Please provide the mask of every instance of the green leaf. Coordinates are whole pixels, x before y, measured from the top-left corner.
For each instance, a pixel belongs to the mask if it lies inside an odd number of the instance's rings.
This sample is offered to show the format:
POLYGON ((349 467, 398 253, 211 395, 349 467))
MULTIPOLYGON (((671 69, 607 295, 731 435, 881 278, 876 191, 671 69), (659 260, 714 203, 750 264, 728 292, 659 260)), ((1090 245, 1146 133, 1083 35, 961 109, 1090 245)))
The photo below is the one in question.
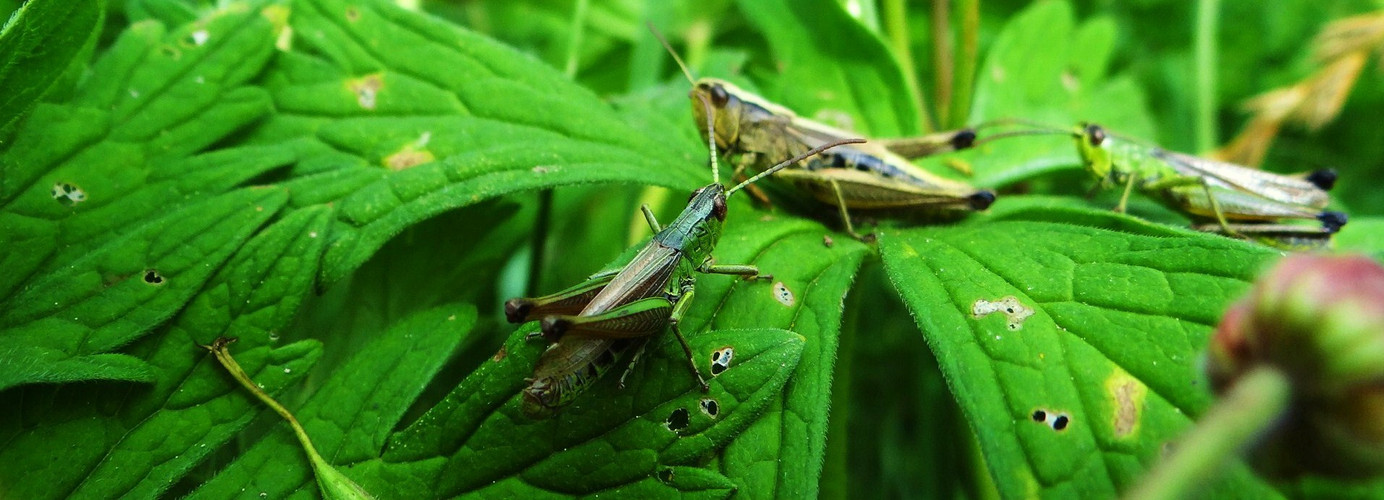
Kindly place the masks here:
MULTIPOLYGON (((79 376, 102 375, 90 367, 108 361, 107 357, 79 362, 83 372, 65 373, 48 370, 48 364, 105 353, 140 337, 170 317, 198 292, 216 269, 239 248, 242 243, 286 202, 285 192, 273 189, 245 189, 195 204, 132 230, 58 271, 39 277, 1 306, 8 312, 0 323, 0 349, 17 361, 0 369, 0 390, 26 383, 80 380, 79 376)), ((123 371, 113 374, 120 380, 148 380, 123 371)))
POLYGON ((81 54, 86 53, 98 35, 103 22, 105 7, 104 0, 73 2, 62 0, 30 0, 21 6, 6 23, 0 37, 0 87, 6 90, 0 97, 0 137, 8 135, 11 127, 27 113, 81 54))
POLYGON ((293 319, 299 304, 311 291, 331 214, 326 207, 292 213, 251 239, 161 335, 147 337, 127 350, 156 369, 154 385, 137 389, 105 383, 57 386, 40 385, 12 388, 0 393, 6 407, 16 409, 0 416, 0 431, 8 445, 0 451, 0 482, 10 486, 9 493, 26 498, 157 496, 218 447, 232 440, 263 408, 198 346, 224 334, 238 337, 236 359, 267 392, 274 393, 302 377, 321 354, 321 343, 311 340, 278 347, 278 332, 293 319))
POLYGON ((262 16, 239 5, 201 22, 167 32, 156 22, 134 24, 103 54, 71 103, 41 104, 20 125, 13 142, 0 153, 0 246, 26 249, 0 258, 9 271, 0 276, 0 297, 8 299, 27 281, 66 267, 149 221, 230 190, 246 180, 292 160, 292 151, 282 147, 232 149, 192 155, 268 113, 271 105, 263 91, 242 84, 263 66, 272 51, 273 25, 262 16))
POLYGON ((484 37, 383 2, 350 3, 336 0, 299 0, 293 8, 294 53, 281 57, 269 81, 281 115, 257 132, 256 141, 280 141, 285 134, 303 134, 318 143, 299 168, 300 177, 288 183, 296 205, 336 202, 340 217, 323 271, 324 281, 333 282, 362 263, 387 240, 407 226, 444 211, 520 190, 593 182, 634 182, 690 189, 704 178, 695 167, 680 162, 664 147, 623 122, 606 104, 544 64, 484 37), (390 40, 391 50, 378 50, 369 40, 390 40))
POLYGON ((821 224, 794 217, 773 216, 750 210, 747 202, 733 210, 726 223, 728 231, 716 253, 717 263, 753 265, 774 279, 751 283, 708 277, 698 279, 698 296, 684 323, 694 329, 717 329, 764 327, 788 329, 806 338, 801 361, 781 394, 775 394, 765 414, 719 452, 721 472, 749 492, 759 495, 795 498, 815 497, 826 447, 827 419, 833 387, 832 381, 844 299, 868 249, 859 242, 826 229, 821 224))
POLYGON ((898 63, 879 38, 847 13, 839 2, 831 0, 741 0, 737 3, 745 16, 768 40, 777 67, 762 69, 762 82, 767 97, 794 110, 806 118, 827 118, 836 125, 877 137, 901 136, 921 132, 920 112, 916 99, 908 94, 908 87, 898 63), (844 114, 849 120, 834 119, 844 114))
MULTIPOLYGON (((1162 452, 1162 444, 1176 437, 1211 401, 1196 371, 1201 349, 1225 306, 1245 291, 1254 274, 1276 254, 1268 249, 1214 235, 1149 236, 1054 222, 1039 209, 1034 220, 1024 221, 1013 213, 1001 220, 975 221, 955 227, 904 230, 881 235, 881 251, 888 274, 923 332, 977 437, 999 491, 1015 494, 1112 496, 1127 488, 1162 452), (1053 424, 1058 416, 1066 417, 1065 428, 1053 424)), ((1238 491, 1270 491, 1240 470, 1225 481, 1238 491)))
MULTIPOLYGON (((452 350, 474 326, 477 318, 474 306, 448 305, 411 315, 378 335, 332 374, 306 404, 293 411, 320 454, 339 465, 356 463, 377 457, 388 436, 409 404, 437 372, 452 350)), ((277 421, 276 429, 194 493, 193 498, 229 498, 251 491, 280 499, 295 491, 316 489, 309 460, 286 424, 277 421)), ((384 495, 394 489, 366 485, 366 489, 375 495, 388 498, 408 495, 384 495)), ((340 468, 348 476, 359 477, 359 469, 340 468)))

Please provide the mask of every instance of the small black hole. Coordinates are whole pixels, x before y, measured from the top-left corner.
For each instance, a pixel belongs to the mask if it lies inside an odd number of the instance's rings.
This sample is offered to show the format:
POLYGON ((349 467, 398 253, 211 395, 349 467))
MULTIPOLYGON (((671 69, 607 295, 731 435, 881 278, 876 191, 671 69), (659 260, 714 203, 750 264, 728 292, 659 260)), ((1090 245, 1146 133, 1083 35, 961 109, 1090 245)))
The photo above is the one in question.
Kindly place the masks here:
POLYGON ((669 429, 673 431, 678 431, 684 429, 689 425, 690 417, 689 412, 684 408, 677 408, 671 413, 666 421, 666 424, 669 429))
POLYGON ((657 476, 660 481, 666 483, 672 481, 674 473, 672 468, 666 468, 657 472, 657 476))
POLYGON ((724 364, 714 363, 711 367, 711 371, 712 375, 718 375, 724 372, 727 368, 724 364))
POLYGON ((1069 422, 1069 417, 1062 415, 1055 418, 1052 424, 1052 428, 1055 430, 1060 431, 1064 430, 1067 426, 1069 422))
POLYGON ((146 283, 155 285, 162 284, 164 280, 155 270, 147 270, 144 275, 143 279, 146 283))
POLYGON ((702 409, 710 416, 715 417, 719 412, 719 404, 716 400, 712 399, 703 399, 701 402, 702 409))
POLYGON ((1036 422, 1041 422, 1045 421, 1047 417, 1045 411, 1041 410, 1035 410, 1032 414, 1031 418, 1036 422))

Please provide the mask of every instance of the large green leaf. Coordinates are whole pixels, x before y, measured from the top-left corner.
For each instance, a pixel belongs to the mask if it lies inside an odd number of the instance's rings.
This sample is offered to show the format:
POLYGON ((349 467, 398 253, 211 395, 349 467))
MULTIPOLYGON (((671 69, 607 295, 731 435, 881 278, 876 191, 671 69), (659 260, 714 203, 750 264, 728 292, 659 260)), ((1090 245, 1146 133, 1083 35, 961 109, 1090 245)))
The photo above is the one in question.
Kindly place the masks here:
MULTIPOLYGON (((955 227, 895 231, 881 235, 881 251, 888 274, 922 330, 976 435, 995 483, 1006 496, 1044 495, 1113 496, 1127 488, 1162 452, 1162 444, 1176 437, 1212 400, 1197 371, 1201 351, 1222 310, 1247 289, 1249 279, 1276 254, 1268 249, 1218 236, 1179 231, 1175 236, 1155 224, 1140 232, 1113 231, 1099 226, 1133 229, 1128 223, 1092 224, 1096 219, 1127 219, 1105 211, 1091 211, 1083 225, 1051 221, 1039 205, 1030 218, 1020 210, 992 220, 977 220, 955 227)), ((1267 494, 1267 486, 1241 473, 1228 477, 1226 487, 1267 494)))
POLYGON ((101 382, 86 386, 33 385, 0 392, 10 409, 0 417, 0 432, 7 445, 0 452, 0 479, 9 495, 26 498, 157 496, 220 446, 232 440, 261 409, 257 402, 242 390, 206 352, 197 347, 223 335, 240 338, 235 348, 238 361, 266 391, 274 393, 302 377, 321 354, 321 343, 311 340, 280 346, 278 332, 290 322, 316 276, 318 259, 322 252, 331 211, 323 208, 299 211, 272 225, 247 243, 167 328, 133 345, 128 356, 151 367, 153 385, 138 387, 101 382))
POLYGON ((12 125, 31 109, 37 101, 77 59, 80 54, 89 50, 102 24, 105 7, 103 0, 80 2, 69 2, 61 0, 31 0, 20 7, 6 24, 0 36, 0 88, 7 89, 0 98, 0 136, 6 135, 12 125))
POLYGON ((282 54, 267 81, 280 114, 256 133, 255 141, 267 142, 295 136, 313 139, 289 186, 295 205, 337 203, 339 219, 322 272, 326 282, 335 281, 357 266, 404 227, 453 208, 519 190, 589 182, 635 182, 688 189, 702 182, 695 169, 623 121, 595 96, 534 59, 481 36, 383 2, 353 3, 335 0, 302 0, 295 2, 290 24, 296 34, 293 52, 282 54), (388 51, 377 46, 388 40, 388 51))

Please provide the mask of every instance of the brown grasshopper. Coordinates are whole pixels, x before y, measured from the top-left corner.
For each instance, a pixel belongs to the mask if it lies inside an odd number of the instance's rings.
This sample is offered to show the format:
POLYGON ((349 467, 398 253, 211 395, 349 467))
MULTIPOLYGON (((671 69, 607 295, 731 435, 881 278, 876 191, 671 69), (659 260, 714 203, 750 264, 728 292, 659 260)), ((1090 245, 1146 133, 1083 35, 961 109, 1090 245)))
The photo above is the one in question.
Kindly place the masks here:
MULTIPOLYGON (((866 143, 843 146, 800 161, 773 175, 821 202, 837 207, 844 229, 856 239, 869 240, 855 231, 848 209, 899 209, 949 213, 984 210, 996 200, 994 192, 933 174, 911 163, 910 159, 970 148, 977 143, 976 129, 969 128, 909 138, 873 139, 866 143)), ((792 111, 722 80, 711 78, 695 79, 682 61, 657 31, 653 31, 677 63, 692 86, 694 116, 703 138, 714 141, 727 154, 737 156, 734 174, 739 177, 747 170, 766 171, 772 159, 791 156, 840 139, 860 135, 798 116, 792 111), (701 101, 710 101, 711 107, 699 105, 701 101)))
POLYGON ((716 264, 711 254, 720 237, 730 195, 760 179, 828 149, 845 144, 861 143, 861 138, 827 142, 794 156, 727 190, 719 181, 715 142, 709 142, 714 182, 695 191, 681 214, 669 225, 662 228, 647 205, 640 207, 655 235, 622 269, 593 275, 584 283, 545 297, 511 299, 505 303, 506 318, 514 324, 541 318, 541 336, 553 342, 541 356, 523 393, 522 412, 532 418, 547 418, 572 401, 632 349, 642 350, 648 339, 670 326, 687 356, 689 368, 704 392, 709 387, 696 365, 690 346, 678 325, 695 295, 695 273, 732 274, 750 279, 765 278, 755 266, 716 264))

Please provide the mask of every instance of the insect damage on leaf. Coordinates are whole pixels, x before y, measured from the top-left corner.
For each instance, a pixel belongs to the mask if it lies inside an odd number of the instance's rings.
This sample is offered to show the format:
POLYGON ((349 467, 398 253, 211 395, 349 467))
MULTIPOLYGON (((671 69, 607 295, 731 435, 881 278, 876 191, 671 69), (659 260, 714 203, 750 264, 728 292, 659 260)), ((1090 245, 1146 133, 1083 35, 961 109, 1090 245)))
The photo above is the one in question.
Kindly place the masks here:
POLYGON ((718 375, 728 369, 730 363, 734 353, 733 347, 727 346, 712 352, 711 358, 711 374, 714 376, 718 375))
POLYGON ((786 307, 792 307, 795 303, 795 297, 793 293, 782 281, 774 283, 773 288, 773 294, 775 299, 786 307))
POLYGON ((425 149, 431 139, 432 133, 428 131, 424 131, 417 140, 406 145, 396 152, 384 158, 384 165, 392 171, 397 171, 432 162, 436 158, 431 152, 425 149))
POLYGON ((149 285, 160 286, 164 284, 165 280, 163 276, 153 269, 148 269, 143 274, 143 281, 149 285))
POLYGON ((1055 431, 1061 432, 1067 429, 1071 422, 1070 416, 1065 412, 1054 411, 1049 409, 1040 409, 1033 410, 1031 417, 1034 422, 1043 423, 1055 431))
POLYGON ((65 206, 71 207, 86 200, 87 198, 86 193, 79 187, 73 184, 64 182, 58 182, 53 187, 51 193, 53 198, 65 206))
POLYGON ((665 426, 669 431, 677 432, 687 428, 690 422, 690 412, 685 408, 677 408, 671 412, 669 416, 665 421, 665 426))
POLYGON ((1147 389, 1145 385, 1122 370, 1118 370, 1106 380, 1105 387, 1113 402, 1112 427, 1117 438, 1126 439, 1138 433, 1142 408, 1147 389))
POLYGON ((348 90, 356 95, 357 101, 361 108, 368 110, 374 110, 377 105, 377 95, 379 91, 384 86, 382 74, 376 73, 356 79, 348 80, 347 85, 348 90))
POLYGON ((715 419, 719 412, 719 404, 715 399, 709 398, 705 398, 700 401, 701 410, 707 415, 715 419))
POLYGON ((1016 331, 1022 329, 1023 322, 1035 313, 1033 309, 1022 304, 1017 297, 1010 295, 994 301, 979 299, 973 304, 972 313, 977 320, 998 312, 1006 316, 1008 329, 1016 331))

